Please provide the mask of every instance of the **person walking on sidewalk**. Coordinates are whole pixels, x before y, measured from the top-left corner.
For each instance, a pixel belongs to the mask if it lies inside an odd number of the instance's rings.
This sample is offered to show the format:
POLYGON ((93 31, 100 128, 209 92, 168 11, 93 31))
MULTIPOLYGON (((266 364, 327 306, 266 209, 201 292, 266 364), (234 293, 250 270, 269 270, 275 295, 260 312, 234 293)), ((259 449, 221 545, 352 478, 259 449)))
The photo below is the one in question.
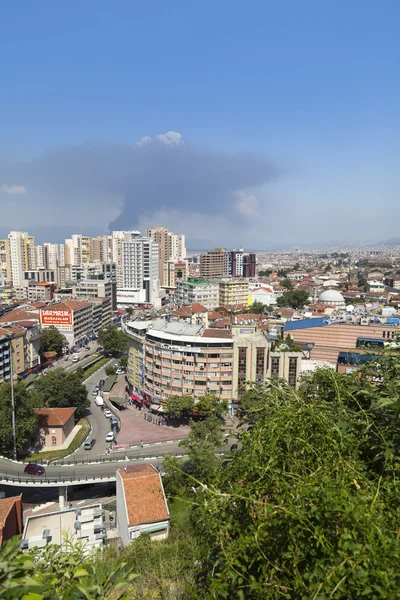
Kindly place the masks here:
POLYGON ((144 446, 144 444, 143 439, 140 444, 140 447, 143 448, 144 446))

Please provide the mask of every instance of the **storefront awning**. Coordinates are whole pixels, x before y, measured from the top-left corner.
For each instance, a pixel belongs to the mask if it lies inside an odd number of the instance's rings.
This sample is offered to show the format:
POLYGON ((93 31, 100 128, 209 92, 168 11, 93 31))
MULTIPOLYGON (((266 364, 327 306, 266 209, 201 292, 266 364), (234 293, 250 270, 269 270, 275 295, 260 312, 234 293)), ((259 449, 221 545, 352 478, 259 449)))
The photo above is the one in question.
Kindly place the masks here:
POLYGON ((132 392, 131 395, 131 399, 141 404, 142 402, 143 404, 143 398, 142 398, 138 395, 137 394, 132 392))

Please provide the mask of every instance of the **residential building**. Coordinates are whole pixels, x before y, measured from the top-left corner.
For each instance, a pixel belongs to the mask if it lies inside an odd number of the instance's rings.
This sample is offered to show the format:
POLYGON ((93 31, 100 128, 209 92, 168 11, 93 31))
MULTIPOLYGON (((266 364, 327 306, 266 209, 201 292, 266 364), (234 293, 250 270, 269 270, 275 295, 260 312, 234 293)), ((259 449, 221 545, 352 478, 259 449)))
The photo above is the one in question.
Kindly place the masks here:
MULTIPOLYGON (((143 237, 137 232, 126 232, 124 237, 123 250, 123 285, 124 299, 116 300, 119 302, 128 302, 129 292, 131 293, 131 300, 133 303, 138 302, 150 303, 155 304, 157 298, 159 298, 160 291, 158 271, 158 245, 151 237, 143 237)), ((120 289, 118 289, 117 298, 120 296, 120 289)))
POLYGON ((116 474, 117 518, 117 528, 122 542, 126 546, 142 534, 147 533, 153 541, 168 538, 170 517, 161 477, 156 468, 148 464, 138 464, 117 470, 116 474))
POLYGON ((163 286, 169 288, 175 288, 178 280, 187 280, 188 276, 188 264, 184 261, 178 261, 174 259, 170 259, 165 262, 163 266, 164 270, 163 277, 163 286))
POLYGON ((215 250, 202 253, 200 257, 200 278, 211 279, 226 277, 231 274, 231 254, 224 249, 220 248, 216 248, 215 250))
POLYGON ((226 399, 231 403, 233 398, 232 370, 233 356, 233 339, 230 331, 220 331, 206 328, 202 325, 197 325, 161 319, 157 319, 152 323, 132 322, 126 324, 129 345, 133 341, 139 349, 129 353, 128 374, 128 381, 136 390, 147 395, 150 400, 155 397, 165 399, 172 395, 191 394, 198 398, 207 392, 215 393, 226 399), (131 364, 139 354, 140 365, 131 364), (138 373, 141 378, 141 385, 137 387, 138 373), (131 379, 131 374, 135 374, 135 378, 131 379))
POLYGON ((6 381, 10 381, 11 377, 11 350, 10 335, 9 331, 0 326, 0 384, 6 381))
POLYGON ((23 275, 26 270, 34 269, 36 265, 36 261, 34 245, 34 238, 26 232, 13 231, 9 233, 6 248, 7 274, 7 280, 12 283, 14 288, 22 287, 23 283, 23 275))
POLYGON ((40 321, 42 328, 53 326, 57 328, 65 337, 70 346, 85 342, 94 333, 93 322, 93 311, 92 304, 76 300, 68 300, 40 310, 40 321))
POLYGON ((235 277, 255 278, 256 262, 256 253, 245 253, 243 249, 238 250, 234 250, 230 252, 230 261, 231 270, 229 274, 235 277))
POLYGON ((158 246, 158 269, 161 286, 173 287, 168 285, 166 278, 167 274, 164 269, 165 263, 171 259, 180 260, 186 258, 185 236, 181 234, 174 234, 168 231, 167 227, 162 226, 151 229, 147 229, 146 236, 152 239, 158 246))
POLYGON ((26 551, 39 548, 44 548, 51 543, 60 546, 60 552, 70 552, 76 543, 80 542, 84 545, 85 552, 97 550, 103 546, 107 537, 107 528, 104 511, 100 503, 67 509, 64 509, 64 495, 60 499, 60 506, 61 510, 27 517, 25 523, 22 537, 21 548, 26 551))
POLYGON ((302 372, 302 360, 303 356, 302 352, 280 351, 273 351, 269 353, 269 360, 267 373, 267 377, 273 379, 284 379, 293 387, 297 387, 299 382, 299 378, 302 372))
POLYGON ((219 284, 216 282, 210 281, 200 278, 189 278, 186 280, 177 280, 176 285, 176 300, 179 305, 196 303, 200 304, 209 310, 211 310, 219 306, 219 284))
MULTIPOLYGON (((124 286, 123 265, 124 261, 123 256, 123 252, 125 235, 125 231, 113 231, 111 237, 112 256, 112 260, 116 265, 116 272, 117 288, 123 288, 124 286)), ((140 231, 136 231, 134 232, 130 232, 140 235, 140 231)))
POLYGON ((197 303, 191 303, 193 304, 183 305, 176 309, 171 312, 171 317, 179 321, 188 323, 197 324, 197 325, 201 324, 208 328, 208 310, 203 306, 197 303))
POLYGON ((38 427, 33 437, 35 442, 33 444, 36 449, 43 450, 57 449, 64 445, 64 444, 74 430, 75 423, 74 414, 77 408, 43 408, 39 409, 33 409, 38 418, 38 427))
POLYGON ((110 281, 91 279, 81 280, 77 282, 72 286, 73 290, 73 296, 78 299, 107 298, 112 299, 112 282, 110 281))
POLYGON ((93 310, 93 332, 97 333, 99 330, 104 329, 110 325, 112 320, 112 301, 110 297, 104 298, 101 297, 97 298, 91 298, 87 300, 92 306, 93 310))
POLYGON ((255 287, 250 291, 249 296, 249 306, 256 302, 261 303, 267 306, 273 306, 277 304, 276 296, 273 288, 269 286, 264 285, 261 287, 255 287))
POLYGON ((239 391, 249 382, 263 383, 267 375, 268 363, 268 352, 270 344, 264 332, 258 329, 257 324, 240 323, 232 326, 232 335, 234 340, 233 373, 233 394, 235 399, 239 398, 239 391))
POLYGON ((18 536, 22 534, 23 526, 23 513, 22 494, 0 499, 0 549, 7 540, 11 540, 14 536, 18 536))
POLYGON ((21 300, 38 301, 40 300, 48 302, 53 300, 55 288, 55 284, 46 282, 39 282, 32 280, 33 281, 23 282, 28 284, 20 288, 16 288, 16 298, 21 300))
POLYGON ((7 252, 8 240, 4 239, 0 239, 0 277, 3 277, 6 281, 7 279, 7 252))
POLYGON ((235 305, 248 305, 249 289, 249 284, 248 280, 242 279, 237 279, 222 279, 219 283, 219 306, 235 305))

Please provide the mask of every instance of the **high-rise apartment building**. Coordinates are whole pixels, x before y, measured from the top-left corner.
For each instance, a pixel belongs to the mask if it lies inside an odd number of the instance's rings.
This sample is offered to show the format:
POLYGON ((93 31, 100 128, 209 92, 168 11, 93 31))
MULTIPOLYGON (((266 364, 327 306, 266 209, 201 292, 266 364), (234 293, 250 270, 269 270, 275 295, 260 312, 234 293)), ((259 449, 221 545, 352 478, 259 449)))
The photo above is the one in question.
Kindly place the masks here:
POLYGON ((168 285, 164 279, 164 266, 167 261, 171 259, 177 260, 186 258, 185 236, 181 234, 176 234, 169 232, 167 227, 161 226, 146 230, 146 235, 158 244, 158 268, 160 276, 160 281, 161 285, 168 285))
MULTIPOLYGON (((123 288, 123 252, 125 231, 113 231, 111 237, 111 246, 112 262, 116 263, 117 284, 117 288, 123 288)), ((136 231, 134 232, 130 232, 140 235, 140 231, 136 231)))
POLYGON ((11 282, 14 288, 22 286, 24 270, 34 269, 36 266, 36 260, 34 242, 34 237, 30 236, 25 232, 12 231, 9 234, 6 246, 7 280, 11 282))
POLYGON ((119 295, 126 291, 137 292, 137 302, 146 302, 153 303, 155 298, 158 297, 159 287, 158 260, 158 245, 152 238, 140 236, 140 232, 134 231, 124 233, 123 250, 123 283, 122 290, 118 290, 119 295))
POLYGON ((209 279, 225 277, 231 274, 231 270, 230 253, 221 248, 216 248, 215 250, 202 253, 200 259, 200 276, 209 279))
POLYGON ((245 253, 242 249, 230 251, 231 276, 236 277, 242 277, 253 278, 255 277, 256 261, 256 253, 245 253))
POLYGON ((0 239, 0 277, 3 277, 6 281, 7 277, 7 248, 8 240, 4 239, 0 239))

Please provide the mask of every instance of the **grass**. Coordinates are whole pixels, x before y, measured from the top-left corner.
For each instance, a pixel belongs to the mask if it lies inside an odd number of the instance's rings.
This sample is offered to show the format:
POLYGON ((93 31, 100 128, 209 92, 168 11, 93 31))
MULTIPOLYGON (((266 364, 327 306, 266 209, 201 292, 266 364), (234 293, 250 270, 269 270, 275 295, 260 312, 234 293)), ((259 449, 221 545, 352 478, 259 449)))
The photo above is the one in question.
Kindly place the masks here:
POLYGON ((26 458, 26 462, 33 462, 37 461, 41 462, 45 460, 51 461, 58 460, 67 456, 76 450, 81 445, 88 435, 90 430, 90 426, 87 420, 82 418, 78 421, 77 425, 81 425, 81 428, 70 444, 67 448, 61 450, 57 450, 45 451, 31 454, 30 456, 26 458))
POLYGON ((95 363, 91 365, 86 369, 83 366, 84 374, 84 381, 88 378, 98 370, 109 362, 110 358, 106 357, 102 357, 104 358, 99 358, 99 360, 95 363))

